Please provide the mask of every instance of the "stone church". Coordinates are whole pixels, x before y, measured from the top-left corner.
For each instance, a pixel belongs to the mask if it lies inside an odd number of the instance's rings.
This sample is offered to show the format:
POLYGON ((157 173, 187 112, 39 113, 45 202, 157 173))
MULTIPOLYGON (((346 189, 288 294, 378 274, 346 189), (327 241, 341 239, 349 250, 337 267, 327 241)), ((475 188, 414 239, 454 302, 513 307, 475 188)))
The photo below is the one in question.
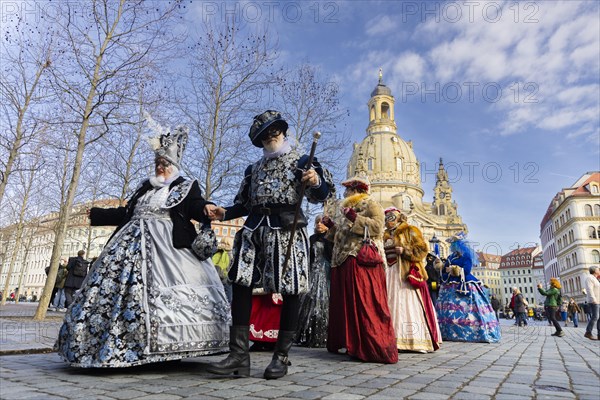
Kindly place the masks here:
POLYGON ((355 143, 347 169, 348 178, 355 175, 366 175, 371 183, 371 196, 385 208, 393 206, 403 211, 408 217, 408 223, 419 227, 433 251, 433 241, 439 240, 440 255, 446 257, 449 253, 445 239, 460 231, 467 232, 467 227, 458 213, 457 203, 452 199, 452 189, 441 158, 440 160, 434 189, 433 202, 423 201, 424 191, 421 184, 420 164, 413 149, 412 141, 406 141, 398 135, 394 115, 394 98, 390 89, 383 83, 381 71, 378 84, 372 92, 368 103, 369 117, 369 124, 366 130, 366 136, 361 143, 355 143))

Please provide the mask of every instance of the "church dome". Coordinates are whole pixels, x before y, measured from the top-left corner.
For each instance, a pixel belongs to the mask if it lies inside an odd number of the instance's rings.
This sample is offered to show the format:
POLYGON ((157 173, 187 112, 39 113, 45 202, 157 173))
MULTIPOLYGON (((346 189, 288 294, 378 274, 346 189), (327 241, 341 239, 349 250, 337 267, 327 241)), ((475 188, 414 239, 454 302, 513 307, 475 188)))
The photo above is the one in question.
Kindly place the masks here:
POLYGON ((384 84, 380 81, 373 91, 371 93, 371 97, 377 96, 380 95, 384 95, 391 96, 392 93, 390 88, 389 88, 384 84))
POLYGON ((413 185, 417 187, 421 187, 420 176, 420 166, 412 146, 412 142, 406 142, 396 134, 391 132, 370 133, 361 143, 355 145, 350 164, 351 171, 347 171, 352 175, 359 171, 365 171, 372 181, 385 182, 393 182, 396 184, 404 184, 413 185))

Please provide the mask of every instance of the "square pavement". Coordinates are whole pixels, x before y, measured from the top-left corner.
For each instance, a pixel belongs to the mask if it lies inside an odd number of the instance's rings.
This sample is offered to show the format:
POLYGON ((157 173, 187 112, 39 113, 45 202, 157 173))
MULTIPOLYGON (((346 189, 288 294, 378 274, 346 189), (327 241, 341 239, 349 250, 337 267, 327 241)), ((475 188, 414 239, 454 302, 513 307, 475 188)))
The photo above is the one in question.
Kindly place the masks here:
POLYGON ((330 354, 324 349, 293 347, 290 353, 291 366, 288 375, 278 380, 263 380, 262 375, 271 358, 271 353, 251 353, 251 378, 237 378, 214 376, 204 371, 205 364, 223 359, 224 355, 203 357, 174 362, 119 369, 73 369, 61 361, 56 353, 39 353, 50 349, 60 323, 60 314, 49 313, 48 321, 36 323, 4 308, 0 310, 0 399, 143 399, 147 400, 194 399, 323 399, 332 400, 385 399, 490 399, 504 400, 517 399, 600 399, 600 342, 584 338, 584 326, 564 328, 566 335, 561 338, 551 336, 553 329, 544 322, 533 321, 528 328, 515 328, 510 320, 502 320, 502 341, 496 344, 444 342, 440 350, 432 354, 399 353, 399 363, 391 365, 356 362, 344 355, 330 354))

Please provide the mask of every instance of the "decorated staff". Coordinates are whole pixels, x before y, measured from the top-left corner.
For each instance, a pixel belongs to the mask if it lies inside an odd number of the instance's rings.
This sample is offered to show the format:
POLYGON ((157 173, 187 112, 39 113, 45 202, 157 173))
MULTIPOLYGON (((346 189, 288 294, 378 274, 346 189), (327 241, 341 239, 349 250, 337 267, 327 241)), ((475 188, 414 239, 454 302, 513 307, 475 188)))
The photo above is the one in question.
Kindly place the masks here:
POLYGON ((233 283, 233 296, 232 309, 233 325, 230 332, 230 354, 224 361, 207 366, 207 371, 217 374, 233 374, 246 376, 250 375, 249 336, 249 323, 252 305, 251 299, 253 287, 261 287, 268 293, 281 293, 283 298, 280 327, 273 357, 263 376, 267 379, 275 379, 285 376, 289 365, 288 354, 297 330, 299 306, 299 295, 308 291, 308 268, 309 242, 306 228, 307 222, 300 208, 303 196, 313 203, 323 202, 334 188, 331 174, 322 168, 314 156, 316 138, 310 155, 300 155, 286 140, 288 125, 279 112, 268 110, 254 118, 249 134, 252 145, 263 149, 263 156, 255 163, 247 167, 241 186, 231 207, 212 207, 208 214, 211 219, 228 220, 248 215, 243 227, 236 235, 229 278, 233 283))
MULTIPOLYGON (((286 252, 283 270, 284 276, 287 269, 291 253, 294 235, 297 228, 298 222, 301 212, 302 200, 304 196, 307 184, 307 181, 303 181, 300 190, 299 198, 301 199, 300 202, 297 203, 292 226, 290 234, 290 240, 289 240, 286 252)), ((321 136, 321 133, 317 131, 313 135, 313 140, 309 157, 306 166, 306 170, 311 169, 317 144, 318 140, 321 136)))

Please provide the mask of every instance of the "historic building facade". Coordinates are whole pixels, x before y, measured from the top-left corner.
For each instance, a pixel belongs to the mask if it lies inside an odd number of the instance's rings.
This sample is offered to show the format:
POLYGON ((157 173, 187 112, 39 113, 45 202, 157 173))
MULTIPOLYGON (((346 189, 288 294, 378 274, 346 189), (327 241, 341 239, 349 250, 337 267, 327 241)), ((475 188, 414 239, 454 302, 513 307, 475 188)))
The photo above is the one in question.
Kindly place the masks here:
POLYGON ((478 266, 472 269, 472 274, 489 288, 490 295, 495 294, 500 301, 503 297, 503 290, 501 274, 499 270, 501 260, 501 256, 482 252, 476 252, 478 258, 479 264, 478 266))
POLYGON ((502 279, 502 293, 504 304, 508 303, 511 299, 513 287, 517 287, 527 300, 530 306, 536 306, 543 305, 543 301, 540 305, 540 296, 537 295, 537 283, 534 278, 534 274, 533 270, 535 257, 541 253, 541 248, 538 246, 534 247, 528 247, 516 249, 502 256, 500 264, 500 271, 502 279))
MULTIPOLYGON (((577 303, 583 303, 586 299, 582 291, 585 277, 588 273, 589 267, 593 265, 600 266, 600 171, 594 171, 583 174, 570 188, 565 188, 554 196, 541 223, 540 237, 544 248, 556 249, 548 255, 552 268, 546 265, 546 277, 559 276, 562 286, 563 296, 573 297, 577 303)), ((547 262, 545 253, 543 262, 547 262)))
POLYGON ((371 196, 385 208, 395 206, 407 214, 409 223, 419 227, 422 231, 426 240, 431 241, 434 237, 440 240, 439 247, 442 256, 448 256, 448 246, 445 239, 461 231, 467 232, 467 227, 458 213, 458 206, 452 198, 452 189, 441 158, 439 163, 432 203, 422 200, 425 193, 421 185, 420 164, 415 154, 412 142, 406 141, 398 135, 395 121, 394 98, 390 89, 384 84, 380 73, 379 81, 368 102, 369 124, 366 130, 366 136, 361 143, 355 143, 347 169, 347 176, 362 175, 368 177, 371 183, 371 196))
MULTIPOLYGON (((21 244, 15 253, 17 228, 15 224, 0 229, 0 293, 4 288, 8 277, 8 293, 20 288, 18 292, 22 295, 40 297, 46 280, 45 268, 49 266, 54 244, 54 228, 58 220, 58 213, 54 212, 34 220, 27 221, 23 229, 21 244)), ((100 200, 93 203, 85 203, 74 206, 67 229, 67 234, 63 245, 61 257, 65 259, 76 255, 79 250, 86 250, 85 258, 89 260, 99 255, 116 227, 108 226, 90 226, 86 211, 93 206, 102 207, 119 207, 118 200, 100 200)), ((232 243, 236 232, 242 227, 244 222, 242 217, 234 220, 221 222, 213 222, 212 226, 218 239, 229 237, 232 243)))

